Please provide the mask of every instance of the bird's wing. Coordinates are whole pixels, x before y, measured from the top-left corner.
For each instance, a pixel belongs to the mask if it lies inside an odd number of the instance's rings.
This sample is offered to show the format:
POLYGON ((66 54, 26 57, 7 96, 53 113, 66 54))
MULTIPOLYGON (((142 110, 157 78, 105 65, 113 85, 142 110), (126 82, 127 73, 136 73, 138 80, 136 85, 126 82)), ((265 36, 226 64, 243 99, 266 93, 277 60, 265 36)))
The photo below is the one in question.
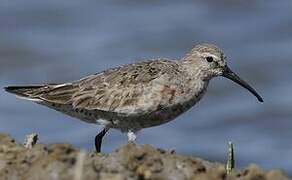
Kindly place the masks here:
MULTIPOLYGON (((139 106, 139 100, 144 97, 150 97, 151 95, 155 96, 153 89, 151 85, 153 82, 166 74, 173 74, 169 71, 178 71, 178 64, 172 61, 162 60, 155 60, 153 61, 149 61, 128 65, 113 69, 108 70, 98 74, 87 77, 75 83, 79 88, 73 95, 71 100, 74 108, 78 108, 90 110, 98 110, 122 113, 128 110, 135 111, 139 106)), ((151 101, 151 99, 147 99, 147 101, 151 101)))
POLYGON ((30 100, 39 101, 44 101, 52 103, 71 105, 75 108, 90 110, 98 110, 116 113, 124 113, 148 110, 151 108, 155 101, 157 105, 162 98, 159 93, 173 94, 172 90, 166 84, 173 79, 175 75, 179 74, 178 64, 174 61, 159 59, 160 60, 155 60, 132 64, 127 65, 107 70, 98 74, 92 75, 75 82, 63 84, 22 87, 12 87, 8 90, 13 93, 30 100))

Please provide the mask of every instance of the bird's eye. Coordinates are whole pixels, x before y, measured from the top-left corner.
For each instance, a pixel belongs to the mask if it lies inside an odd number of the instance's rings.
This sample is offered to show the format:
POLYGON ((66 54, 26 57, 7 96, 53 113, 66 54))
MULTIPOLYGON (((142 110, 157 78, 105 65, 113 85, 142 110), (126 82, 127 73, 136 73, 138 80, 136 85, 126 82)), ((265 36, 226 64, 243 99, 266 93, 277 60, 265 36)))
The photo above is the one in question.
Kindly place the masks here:
POLYGON ((209 56, 207 56, 206 59, 208 62, 213 62, 213 57, 209 56))

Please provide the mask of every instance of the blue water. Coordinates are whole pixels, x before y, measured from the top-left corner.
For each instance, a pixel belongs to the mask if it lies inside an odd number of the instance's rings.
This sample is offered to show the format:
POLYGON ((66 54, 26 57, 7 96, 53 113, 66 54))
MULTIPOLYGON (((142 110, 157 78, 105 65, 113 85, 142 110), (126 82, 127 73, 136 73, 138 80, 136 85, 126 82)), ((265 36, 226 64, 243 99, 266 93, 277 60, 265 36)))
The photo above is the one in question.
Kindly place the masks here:
MULTIPOLYGON (((211 82, 207 93, 203 100, 192 109, 172 122, 159 127, 146 129, 138 134, 138 143, 169 149, 176 149, 177 153, 198 155, 206 159, 226 162, 227 141, 233 141, 235 145, 236 165, 238 169, 251 163, 256 163, 265 169, 280 168, 292 175, 292 108, 292 86, 291 82, 292 72, 292 1, 288 0, 274 1, 270 0, 202 1, 142 1, 138 2, 125 0, 115 1, 73 0, 69 1, 3 0, 0 5, 0 86, 72 81, 117 65, 141 61, 143 59, 159 57, 176 58, 182 57, 196 42, 212 42, 224 49, 229 59, 229 66, 259 91, 266 101, 262 104, 257 102, 255 98, 245 90, 232 82, 223 78, 216 78, 211 82)), ((17 99, 1 90, 0 95, 0 131, 13 135, 21 143, 25 135, 32 132, 39 133, 41 143, 67 142, 88 150, 93 150, 93 139, 100 127, 82 122, 36 104, 17 99)), ((104 151, 110 152, 127 141, 126 136, 113 129, 104 141, 104 151)))

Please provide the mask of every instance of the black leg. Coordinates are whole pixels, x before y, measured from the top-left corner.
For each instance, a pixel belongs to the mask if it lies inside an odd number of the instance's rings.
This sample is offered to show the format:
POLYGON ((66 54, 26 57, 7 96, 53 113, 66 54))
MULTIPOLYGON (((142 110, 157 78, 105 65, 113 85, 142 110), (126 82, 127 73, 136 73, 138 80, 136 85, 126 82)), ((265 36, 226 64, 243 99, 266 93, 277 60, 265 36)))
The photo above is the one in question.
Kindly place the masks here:
POLYGON ((97 136, 96 134, 95 141, 96 152, 101 152, 101 148, 102 140, 104 136, 107 132, 109 129, 110 128, 104 128, 97 136))

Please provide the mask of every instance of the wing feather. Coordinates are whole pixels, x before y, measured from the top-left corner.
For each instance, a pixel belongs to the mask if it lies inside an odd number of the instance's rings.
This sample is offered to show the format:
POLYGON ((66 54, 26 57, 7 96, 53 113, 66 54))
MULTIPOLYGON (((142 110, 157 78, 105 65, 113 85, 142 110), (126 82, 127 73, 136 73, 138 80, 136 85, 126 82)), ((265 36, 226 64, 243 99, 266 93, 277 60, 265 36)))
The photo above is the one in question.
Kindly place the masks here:
POLYGON ((154 98, 147 99, 147 97, 158 97, 157 92, 152 89, 153 85, 152 83, 161 77, 166 74, 176 74, 171 71, 178 71, 178 67, 177 63, 173 61, 163 60, 159 60, 148 61, 124 66, 112 69, 93 75, 87 77, 75 82, 56 85, 46 85, 33 91, 29 91, 29 97, 36 99, 40 99, 48 102, 68 105, 72 105, 73 108, 77 108, 89 110, 97 110, 115 112, 121 112, 127 109, 133 111, 137 111, 139 100, 143 99, 145 101, 153 101, 154 98))
POLYGON ((177 64, 172 61, 165 61, 161 60, 159 61, 150 61, 134 64, 129 65, 114 69, 109 70, 95 75, 90 76, 78 82, 80 90, 75 92, 72 98, 73 106, 76 108, 82 108, 90 110, 98 110, 115 112, 119 112, 126 107, 135 111, 139 98, 147 93, 152 93, 150 92, 146 92, 145 87, 149 86, 153 81, 169 71, 169 66, 176 66, 173 68, 177 70, 177 64))

